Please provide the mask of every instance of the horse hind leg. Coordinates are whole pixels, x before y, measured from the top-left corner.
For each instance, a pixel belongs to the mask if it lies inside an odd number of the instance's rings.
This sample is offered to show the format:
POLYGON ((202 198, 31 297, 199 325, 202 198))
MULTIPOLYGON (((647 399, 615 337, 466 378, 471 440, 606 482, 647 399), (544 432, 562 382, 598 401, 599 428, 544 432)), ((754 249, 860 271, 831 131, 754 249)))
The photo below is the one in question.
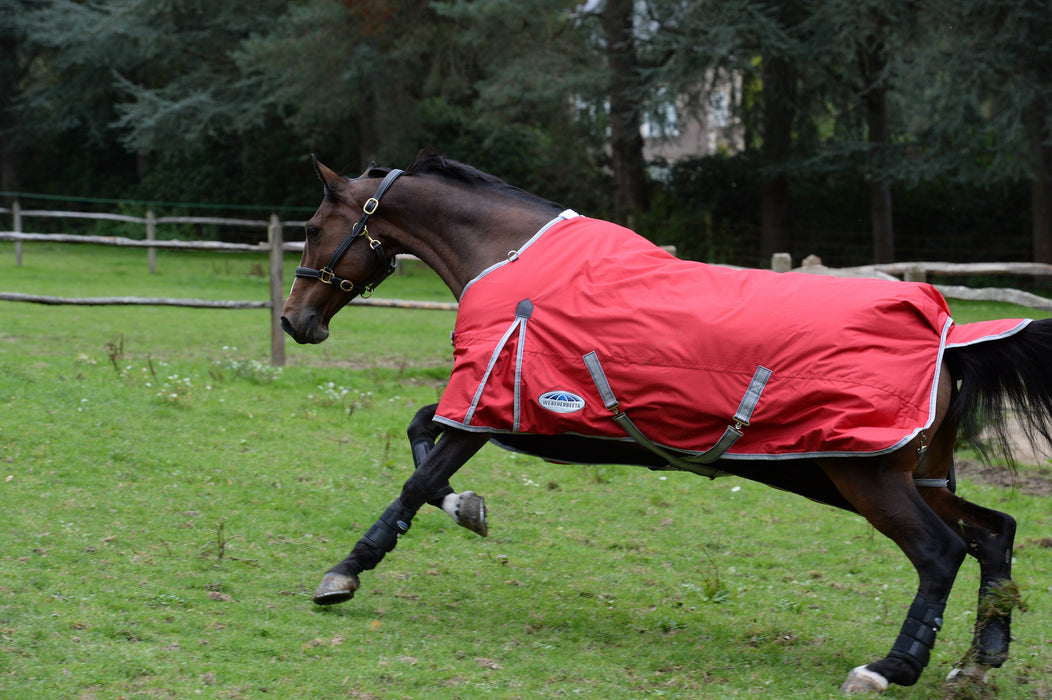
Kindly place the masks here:
POLYGON ((929 493, 924 493, 925 499, 942 519, 956 531, 967 546, 967 552, 980 563, 980 580, 976 623, 970 650, 947 680, 956 680, 967 677, 983 680, 989 668, 999 668, 1008 659, 1012 609, 1020 605, 1018 589, 1011 578, 1013 548, 1016 529, 1015 520, 1009 515, 970 503, 942 489, 929 493))
MULTIPOLYGON (((970 650, 947 680, 967 678, 983 680, 988 669, 1002 666, 1008 656, 1012 608, 1019 605, 1018 589, 1011 580, 1012 558, 1016 524, 1012 516, 970 503, 956 495, 952 486, 923 486, 919 490, 926 503, 959 537, 966 545, 968 554, 974 557, 980 564, 980 582, 976 623, 970 650)), ((945 479, 953 473, 953 454, 958 428, 954 421, 947 421, 939 426, 924 459, 920 462, 915 477, 945 479)))
POLYGON ((966 552, 965 544, 922 499, 913 483, 913 471, 916 464, 916 452, 910 446, 888 456, 823 461, 821 466, 845 498, 880 532, 894 541, 912 563, 919 577, 919 586, 898 636, 886 657, 852 670, 841 689, 847 693, 882 691, 891 683, 907 686, 915 684, 929 661, 948 596, 966 552))

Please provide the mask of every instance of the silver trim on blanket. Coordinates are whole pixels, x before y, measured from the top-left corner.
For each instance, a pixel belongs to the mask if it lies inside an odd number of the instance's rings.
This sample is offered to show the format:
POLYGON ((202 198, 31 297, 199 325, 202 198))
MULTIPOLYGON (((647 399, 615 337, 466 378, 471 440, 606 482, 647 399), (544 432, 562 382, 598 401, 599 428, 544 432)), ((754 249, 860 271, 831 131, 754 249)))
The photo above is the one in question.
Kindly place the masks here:
POLYGON ((463 422, 465 426, 469 425, 477 408, 486 385, 501 353, 513 334, 518 330, 519 334, 516 355, 513 415, 513 432, 518 434, 521 416, 521 385, 522 365, 526 334, 527 323, 532 314, 534 307, 532 302, 528 298, 519 302, 516 307, 515 318, 493 350, 483 377, 477 388, 463 422))
POLYGON ((550 228, 559 222, 580 216, 577 212, 571 209, 566 209, 542 227, 524 244, 518 250, 510 251, 508 259, 496 263, 485 269, 467 283, 461 293, 461 297, 476 282, 495 270, 512 263, 518 259, 519 255, 537 240, 550 228))

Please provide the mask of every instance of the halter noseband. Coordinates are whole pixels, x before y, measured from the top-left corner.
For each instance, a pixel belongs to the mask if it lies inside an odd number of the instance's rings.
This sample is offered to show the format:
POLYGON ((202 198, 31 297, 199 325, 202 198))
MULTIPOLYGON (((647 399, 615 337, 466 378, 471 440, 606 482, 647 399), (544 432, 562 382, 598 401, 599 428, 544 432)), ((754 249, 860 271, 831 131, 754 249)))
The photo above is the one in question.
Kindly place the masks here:
POLYGON ((367 296, 397 268, 395 258, 389 260, 383 250, 381 242, 369 236, 366 224, 371 215, 376 212, 380 200, 392 184, 405 171, 393 168, 384 178, 373 197, 367 200, 363 206, 363 213, 350 232, 331 255, 325 267, 318 269, 306 267, 296 267, 295 277, 318 279, 324 284, 337 286, 342 292, 354 293, 356 285, 362 287, 361 296, 367 296), (364 235, 370 246, 383 266, 380 273, 371 281, 363 284, 339 277, 334 274, 334 268, 356 239, 364 235))

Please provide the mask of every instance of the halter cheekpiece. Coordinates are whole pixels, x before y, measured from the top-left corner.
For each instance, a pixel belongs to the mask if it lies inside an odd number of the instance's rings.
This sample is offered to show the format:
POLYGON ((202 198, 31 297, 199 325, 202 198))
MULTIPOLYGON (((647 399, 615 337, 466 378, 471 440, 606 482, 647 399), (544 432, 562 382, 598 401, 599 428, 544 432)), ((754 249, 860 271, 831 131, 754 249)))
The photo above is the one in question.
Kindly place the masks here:
POLYGON ((393 257, 389 259, 383 250, 382 243, 370 236, 366 225, 369 219, 377 210, 381 199, 391 185, 405 171, 398 169, 393 169, 385 176, 373 197, 369 198, 363 206, 363 213, 350 232, 331 255, 326 265, 320 269, 305 267, 297 267, 295 273, 296 278, 306 278, 317 279, 324 284, 337 286, 340 290, 349 293, 354 293, 357 287, 361 288, 360 295, 368 297, 377 286, 395 271, 397 264, 393 257), (364 237, 382 265, 380 272, 369 282, 362 283, 335 276, 334 268, 356 240, 360 237, 364 237))

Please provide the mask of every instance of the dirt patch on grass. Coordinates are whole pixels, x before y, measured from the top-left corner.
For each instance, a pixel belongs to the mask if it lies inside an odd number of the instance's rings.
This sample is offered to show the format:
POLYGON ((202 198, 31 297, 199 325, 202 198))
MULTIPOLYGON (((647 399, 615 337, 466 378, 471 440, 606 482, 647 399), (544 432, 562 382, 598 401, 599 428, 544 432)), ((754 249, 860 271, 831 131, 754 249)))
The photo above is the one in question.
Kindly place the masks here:
POLYGON ((1029 495, 1047 496, 1052 494, 1052 448, 1043 444, 1033 445, 1028 441, 1019 421, 1010 418, 1008 422, 1008 444, 1016 461, 1020 466, 1016 469, 988 465, 976 459, 957 459, 956 466, 958 478, 966 478, 977 483, 1011 489, 1029 495))
POLYGON ((1047 496, 1052 495, 1052 467, 1047 466, 1035 467, 1023 467, 1013 470, 1003 467, 986 465, 977 460, 969 459, 958 459, 956 465, 958 478, 964 478, 976 483, 1012 489, 1018 492, 1028 495, 1047 496))

